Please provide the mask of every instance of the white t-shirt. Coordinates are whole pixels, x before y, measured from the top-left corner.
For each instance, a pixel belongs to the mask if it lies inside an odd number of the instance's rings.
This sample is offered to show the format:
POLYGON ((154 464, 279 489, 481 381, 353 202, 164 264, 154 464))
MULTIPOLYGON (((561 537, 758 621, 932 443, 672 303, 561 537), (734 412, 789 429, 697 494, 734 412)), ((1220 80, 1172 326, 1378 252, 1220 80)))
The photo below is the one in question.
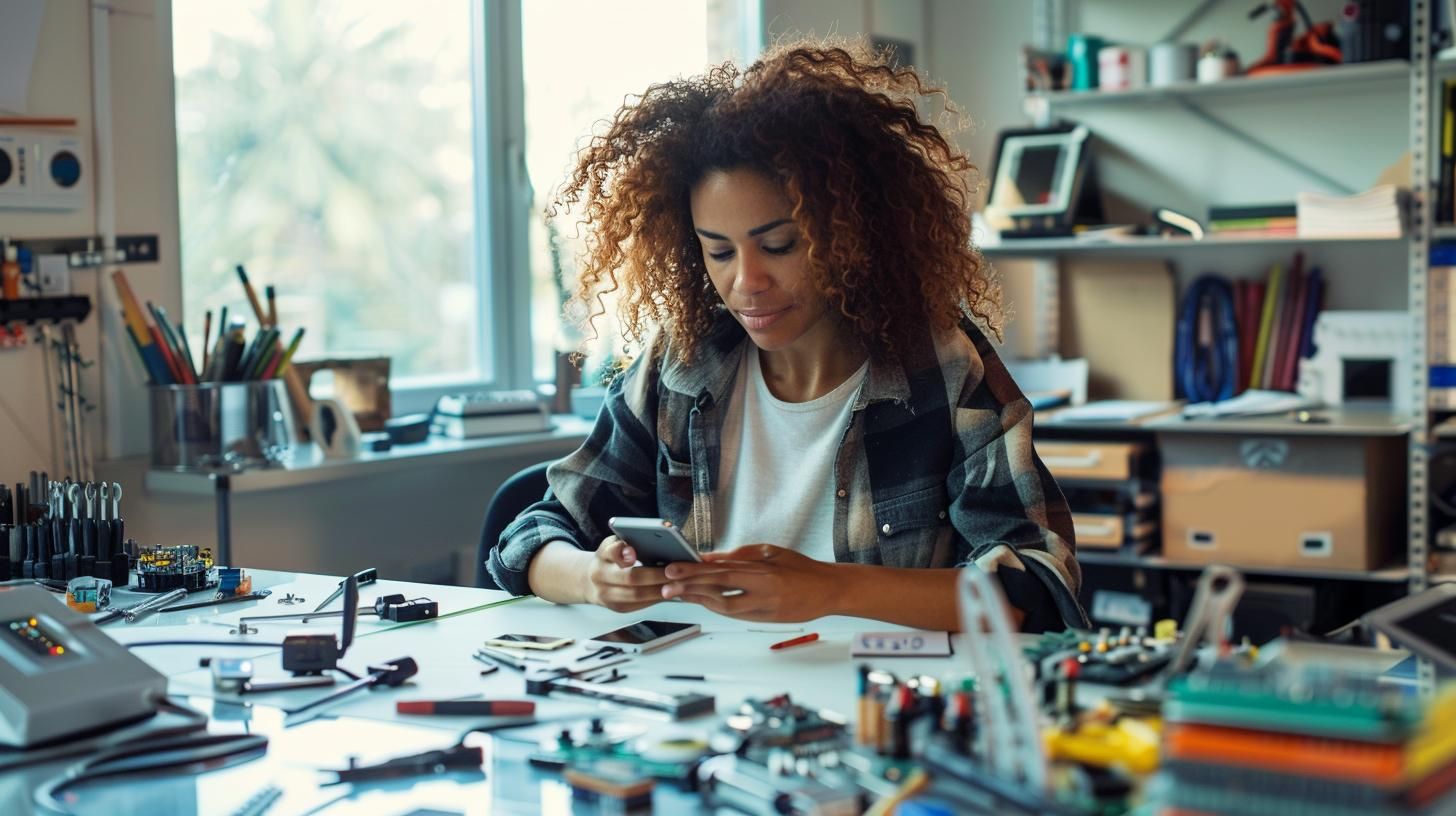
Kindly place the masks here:
POLYGON ((722 425, 719 482, 714 498, 715 550, 722 551, 749 544, 768 543, 794 550, 822 561, 833 562, 834 471, 837 452, 851 417, 853 401, 867 374, 868 362, 835 389, 817 399, 801 403, 784 402, 772 395, 762 374, 758 350, 751 345, 745 351, 722 425))

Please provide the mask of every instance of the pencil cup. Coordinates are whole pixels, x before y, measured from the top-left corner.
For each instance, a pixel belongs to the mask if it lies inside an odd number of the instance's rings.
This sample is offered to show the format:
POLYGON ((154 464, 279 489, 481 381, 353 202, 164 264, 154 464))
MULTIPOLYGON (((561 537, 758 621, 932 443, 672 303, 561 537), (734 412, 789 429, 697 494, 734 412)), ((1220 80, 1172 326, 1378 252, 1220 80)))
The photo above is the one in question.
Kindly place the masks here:
POLYGON ((291 455, 294 423, 284 382, 275 380, 157 386, 150 387, 152 468, 182 471, 265 467, 285 461, 291 455))

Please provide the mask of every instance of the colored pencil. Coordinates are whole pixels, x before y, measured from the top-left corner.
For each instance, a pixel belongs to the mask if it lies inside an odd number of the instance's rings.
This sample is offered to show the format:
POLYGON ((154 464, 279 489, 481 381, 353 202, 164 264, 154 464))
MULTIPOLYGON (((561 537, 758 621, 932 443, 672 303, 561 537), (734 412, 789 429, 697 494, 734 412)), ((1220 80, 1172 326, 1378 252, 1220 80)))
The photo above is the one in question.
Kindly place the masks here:
POLYGON ((202 340, 203 353, 201 363, 201 370, 205 372, 208 367, 211 329, 213 315, 211 310, 205 310, 204 327, 204 334, 202 340))
POLYGON ((276 373, 280 376, 287 371, 293 357, 299 347, 305 332, 304 328, 300 327, 296 331, 280 361, 276 373))
POLYGON ((240 264, 236 266, 236 272, 242 284, 247 298, 254 313, 260 324, 266 324, 267 318, 256 292, 251 284, 244 267, 240 264))

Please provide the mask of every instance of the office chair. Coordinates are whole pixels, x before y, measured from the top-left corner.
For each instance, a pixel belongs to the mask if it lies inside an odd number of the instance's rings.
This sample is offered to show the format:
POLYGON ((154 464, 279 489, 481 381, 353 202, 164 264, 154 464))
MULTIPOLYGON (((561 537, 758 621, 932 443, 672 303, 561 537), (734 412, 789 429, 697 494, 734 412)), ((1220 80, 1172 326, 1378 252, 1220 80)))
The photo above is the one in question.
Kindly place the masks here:
POLYGON ((543 462, 523 469, 505 481, 490 500, 484 518, 481 535, 477 548, 475 585, 480 588, 495 589, 499 588, 486 568, 486 560, 490 552, 497 544, 503 531, 526 508, 543 498, 548 488, 546 470, 552 462, 543 462))

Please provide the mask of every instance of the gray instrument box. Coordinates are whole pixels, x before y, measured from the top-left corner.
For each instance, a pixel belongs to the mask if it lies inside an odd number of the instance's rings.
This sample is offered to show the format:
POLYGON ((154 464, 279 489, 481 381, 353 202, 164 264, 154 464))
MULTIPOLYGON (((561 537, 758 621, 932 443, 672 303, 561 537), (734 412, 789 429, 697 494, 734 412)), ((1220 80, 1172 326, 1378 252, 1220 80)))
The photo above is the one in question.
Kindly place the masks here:
POLYGON ((85 616, 70 609, 39 586, 0 587, 0 745, 28 747, 106 725, 140 719, 154 712, 168 685, 165 677, 102 631, 85 616))

